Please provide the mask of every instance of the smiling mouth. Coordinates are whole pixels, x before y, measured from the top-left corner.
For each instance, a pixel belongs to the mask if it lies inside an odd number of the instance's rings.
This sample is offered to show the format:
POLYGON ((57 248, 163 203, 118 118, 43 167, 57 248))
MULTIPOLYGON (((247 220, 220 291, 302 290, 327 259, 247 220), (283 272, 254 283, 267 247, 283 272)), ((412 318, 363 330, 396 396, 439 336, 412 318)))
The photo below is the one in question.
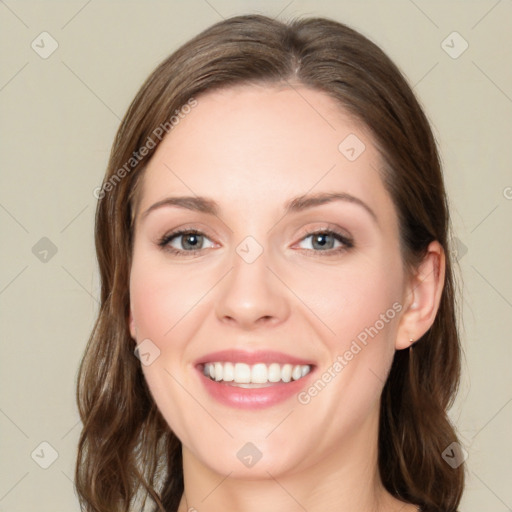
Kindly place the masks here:
POLYGON ((251 365, 244 363, 220 362, 213 362, 201 364, 203 374, 211 380, 233 386, 244 388, 257 388, 273 386, 278 383, 287 383, 299 380, 307 375, 312 369, 312 365, 299 365, 272 363, 268 364, 263 363, 259 363, 251 365))

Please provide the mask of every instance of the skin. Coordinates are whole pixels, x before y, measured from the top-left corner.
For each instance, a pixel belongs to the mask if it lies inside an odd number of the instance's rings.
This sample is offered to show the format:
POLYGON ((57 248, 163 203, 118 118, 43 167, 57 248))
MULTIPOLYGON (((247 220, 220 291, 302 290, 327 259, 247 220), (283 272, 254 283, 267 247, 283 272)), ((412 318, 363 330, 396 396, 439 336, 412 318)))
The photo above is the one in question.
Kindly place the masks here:
MULTIPOLYGON (((378 172, 381 161, 369 131, 324 93, 303 87, 244 85, 200 95, 197 106, 166 136, 147 167, 136 214, 134 250, 130 279, 130 331, 137 344, 149 338, 161 352, 152 364, 142 367, 152 394, 165 419, 182 442, 185 492, 178 511, 294 512, 298 511, 414 511, 416 506, 398 501, 383 488, 377 468, 377 444, 380 395, 396 349, 405 349, 432 326, 439 304, 444 278, 444 253, 438 242, 432 242, 421 266, 413 274, 405 274, 400 253, 396 210, 378 172), (366 327, 373 325, 396 302, 402 308, 310 403, 300 404, 296 396, 272 407, 256 410, 236 410, 214 401, 204 389, 193 364, 201 355, 228 348, 277 350, 315 361, 319 377, 366 327), (336 201, 284 215, 285 202, 301 194, 336 191, 354 195, 375 211, 376 221, 359 205, 346 201, 336 201), (205 236, 197 254, 174 255, 157 246, 160 238, 181 227, 199 229, 205 236), (153 204, 165 198, 180 195, 205 196, 219 203, 218 216, 167 205, 141 216, 153 204), (354 247, 335 253, 339 243, 322 250, 307 233, 334 228, 354 239, 354 247), (337 148, 348 134, 355 134, 367 147, 355 161, 349 161, 337 148), (264 251, 253 263, 247 263, 235 250, 248 235, 254 238, 264 251), (263 457, 249 469, 236 456, 248 441, 257 446, 263 457)), ((185 252, 190 238, 178 237, 168 244, 185 252)))

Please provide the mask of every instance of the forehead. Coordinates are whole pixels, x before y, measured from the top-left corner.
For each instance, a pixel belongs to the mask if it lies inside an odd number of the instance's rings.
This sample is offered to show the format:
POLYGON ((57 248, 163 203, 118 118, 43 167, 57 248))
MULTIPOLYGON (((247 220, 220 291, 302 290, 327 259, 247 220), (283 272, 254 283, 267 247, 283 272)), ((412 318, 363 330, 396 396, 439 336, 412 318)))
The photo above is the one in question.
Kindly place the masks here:
POLYGON ((288 197, 305 193, 336 190, 355 195, 388 211, 392 208, 391 200, 383 186, 379 172, 381 159, 368 128, 352 116, 334 99, 322 92, 301 86, 274 86, 244 85, 208 92, 197 97, 197 104, 166 136, 157 149, 146 170, 143 182, 140 210, 168 195, 191 195, 212 196, 220 202, 261 208, 266 204, 284 203, 288 197), (238 204, 234 198, 242 198, 238 204))
POLYGON ((192 144, 196 144, 199 138, 207 144, 201 149, 202 154, 221 158, 226 157, 232 162, 239 158, 248 164, 248 153, 259 156, 254 165, 279 156, 286 156, 287 161, 300 160, 306 156, 312 156, 317 162, 318 154, 314 150, 316 145, 323 153, 327 148, 333 157, 339 157, 339 140, 352 131, 358 132, 361 138, 370 138, 367 128, 352 116, 335 100, 325 93, 298 85, 243 85, 217 90, 204 94, 197 99, 198 105, 187 115, 167 138, 167 145, 175 150, 179 145, 184 150, 191 150, 190 137, 194 138, 192 144), (222 144, 222 149, 228 149, 230 153, 215 151, 217 144, 222 144))

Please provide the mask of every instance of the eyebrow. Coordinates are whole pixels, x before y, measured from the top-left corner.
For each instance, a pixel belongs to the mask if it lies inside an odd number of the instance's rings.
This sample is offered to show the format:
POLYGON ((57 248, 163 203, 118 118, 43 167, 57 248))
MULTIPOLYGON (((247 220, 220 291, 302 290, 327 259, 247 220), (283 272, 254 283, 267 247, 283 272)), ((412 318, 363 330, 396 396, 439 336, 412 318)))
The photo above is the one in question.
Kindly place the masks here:
MULTIPOLYGON (((321 193, 301 195, 290 200, 285 203, 285 214, 299 212, 314 207, 330 203, 334 201, 343 201, 355 204, 360 206, 370 215, 374 222, 378 224, 377 214, 362 200, 348 193, 341 192, 339 193, 321 193)), ((166 198, 155 203, 141 214, 141 220, 145 219, 151 212, 162 207, 177 207, 213 215, 218 217, 220 210, 219 205, 211 199, 199 196, 177 196, 166 198)))

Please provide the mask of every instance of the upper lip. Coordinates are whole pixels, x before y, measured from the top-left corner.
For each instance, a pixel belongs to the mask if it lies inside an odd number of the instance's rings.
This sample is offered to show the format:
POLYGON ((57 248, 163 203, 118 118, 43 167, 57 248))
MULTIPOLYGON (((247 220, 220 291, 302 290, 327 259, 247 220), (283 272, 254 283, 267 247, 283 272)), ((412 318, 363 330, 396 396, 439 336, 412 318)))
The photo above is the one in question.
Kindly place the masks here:
POLYGON ((268 350, 249 351, 236 349, 229 349, 210 353, 201 357, 195 361, 195 365, 216 362, 230 362, 235 363, 239 362, 249 364, 264 363, 268 364, 272 363, 300 365, 308 365, 312 366, 315 364, 310 360, 308 360, 280 352, 268 350))

